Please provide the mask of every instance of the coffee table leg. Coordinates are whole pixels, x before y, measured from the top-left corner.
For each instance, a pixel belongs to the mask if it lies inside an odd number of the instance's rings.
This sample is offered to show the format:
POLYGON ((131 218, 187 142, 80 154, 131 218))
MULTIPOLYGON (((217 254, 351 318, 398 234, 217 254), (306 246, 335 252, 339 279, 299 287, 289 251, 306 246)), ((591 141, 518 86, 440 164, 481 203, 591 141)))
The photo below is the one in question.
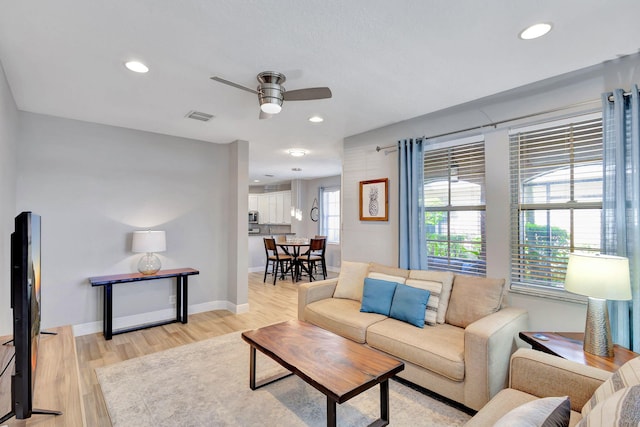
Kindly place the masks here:
POLYGON ((251 390, 255 390, 256 389, 255 382, 256 353, 256 349, 254 346, 250 346, 250 386, 251 390))
POLYGON ((250 344, 250 371, 249 369, 250 377, 250 389, 255 390, 258 388, 265 386, 279 380, 287 377, 293 375, 293 373, 288 371, 283 372, 262 380, 258 382, 256 380, 256 347, 250 344))
POLYGON ((380 383, 380 419, 384 424, 381 425, 388 425, 389 421, 389 384, 388 379, 380 383))
POLYGON ((336 402, 328 397, 327 398, 327 427, 336 427, 336 402))

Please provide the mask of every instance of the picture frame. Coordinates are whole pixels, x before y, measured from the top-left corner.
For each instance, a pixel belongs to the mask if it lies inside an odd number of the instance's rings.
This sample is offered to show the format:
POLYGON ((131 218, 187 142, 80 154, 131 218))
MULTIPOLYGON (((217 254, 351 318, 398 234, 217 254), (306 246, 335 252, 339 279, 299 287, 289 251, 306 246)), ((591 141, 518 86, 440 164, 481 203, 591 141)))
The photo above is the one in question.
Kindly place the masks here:
POLYGON ((359 217, 361 221, 388 221, 388 178, 381 178, 372 180, 360 181, 359 186, 359 217))

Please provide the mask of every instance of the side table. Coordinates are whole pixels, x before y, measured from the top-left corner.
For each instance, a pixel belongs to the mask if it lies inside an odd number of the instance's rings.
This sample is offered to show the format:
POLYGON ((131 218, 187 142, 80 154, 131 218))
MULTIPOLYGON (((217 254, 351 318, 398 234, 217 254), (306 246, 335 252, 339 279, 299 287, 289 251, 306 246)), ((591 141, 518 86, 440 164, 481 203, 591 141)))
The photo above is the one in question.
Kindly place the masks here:
POLYGON ((106 340, 111 340, 113 335, 177 322, 185 324, 188 322, 188 276, 199 274, 199 271, 192 268, 181 268, 170 270, 162 270, 152 275, 145 275, 138 273, 92 277, 88 279, 93 287, 103 287, 103 333, 106 340), (176 277, 176 318, 169 320, 142 325, 116 331, 113 331, 113 317, 112 312, 113 308, 112 286, 115 284, 136 282, 153 280, 176 277))
POLYGON ((524 341, 531 345, 533 349, 541 351, 561 357, 565 359, 586 365, 595 367, 612 372, 628 361, 640 355, 630 350, 618 345, 614 345, 614 355, 610 357, 599 356, 588 353, 583 350, 583 343, 584 333, 576 332, 520 332, 519 337, 524 341), (540 340, 533 335, 539 335, 547 336, 548 340, 540 340))

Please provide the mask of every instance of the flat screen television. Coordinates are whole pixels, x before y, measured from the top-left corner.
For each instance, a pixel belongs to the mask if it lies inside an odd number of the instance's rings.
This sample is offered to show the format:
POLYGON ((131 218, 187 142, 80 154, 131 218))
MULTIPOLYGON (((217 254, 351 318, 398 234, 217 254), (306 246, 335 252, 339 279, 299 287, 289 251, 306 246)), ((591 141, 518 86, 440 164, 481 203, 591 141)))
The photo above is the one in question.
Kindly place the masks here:
POLYGON ((11 236, 11 306, 13 310, 13 343, 15 351, 15 366, 11 381, 11 411, 0 419, 0 424, 13 416, 19 419, 29 418, 33 413, 60 414, 55 411, 39 410, 33 409, 33 399, 35 384, 35 374, 37 366, 41 319, 41 220, 40 216, 31 212, 23 212, 15 218, 15 230, 11 236))

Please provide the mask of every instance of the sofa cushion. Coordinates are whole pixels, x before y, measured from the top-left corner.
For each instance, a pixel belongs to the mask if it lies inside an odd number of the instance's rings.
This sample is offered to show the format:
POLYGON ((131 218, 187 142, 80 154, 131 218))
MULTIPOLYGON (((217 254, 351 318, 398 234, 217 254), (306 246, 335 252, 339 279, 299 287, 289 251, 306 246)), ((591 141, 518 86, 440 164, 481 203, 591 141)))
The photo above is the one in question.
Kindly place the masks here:
POLYGON ((456 275, 454 281, 448 309, 445 318, 447 323, 464 328, 470 324, 482 318, 499 310, 502 302, 505 280, 503 279, 494 279, 461 275, 456 275))
POLYGON ((590 412, 578 425, 580 427, 636 426, 640 425, 640 384, 635 386, 623 388, 617 391, 607 398, 596 405, 590 412))
POLYGON ((328 298, 308 304, 305 308, 304 315, 305 321, 330 331, 359 343, 365 342, 367 328, 375 323, 388 318, 384 315, 373 313, 366 313, 360 312, 360 302, 348 299, 332 298, 328 298))
POLYGON ((360 310, 362 312, 377 313, 389 316, 390 311, 396 287, 399 284, 396 282, 369 278, 365 278, 362 302, 360 310))
POLYGON ((387 319, 370 325, 366 334, 366 342, 370 346, 455 381, 463 381, 465 372, 464 361, 464 330, 460 328, 446 324, 420 329, 409 324, 392 318, 387 319))
POLYGON ((452 285, 454 278, 454 274, 450 272, 444 272, 421 270, 411 270, 409 274, 409 279, 441 283, 442 287, 438 297, 438 302, 436 316, 436 322, 440 324, 445 323, 445 316, 451 295, 452 285))
POLYGON ((499 419, 494 425, 494 427, 510 427, 514 426, 523 427, 567 427, 569 424, 571 411, 569 399, 566 395, 565 397, 550 397, 538 399, 519 406, 513 409, 499 419))
POLYGON ((422 289, 401 284, 397 284, 390 308, 389 316, 396 319, 403 321, 420 328, 424 328, 426 307, 430 294, 428 290, 422 289))
POLYGON ((582 414, 585 418, 595 406, 609 397, 622 388, 628 387, 640 384, 640 357, 637 357, 628 361, 615 371, 611 377, 604 382, 597 388, 592 397, 582 408, 582 414))
POLYGON ((402 277, 406 279, 409 275, 410 271, 406 269, 402 269, 397 267, 388 266, 380 264, 373 262, 369 263, 369 271, 394 276, 402 277))
POLYGON ((442 282, 411 279, 407 279, 406 285, 423 289, 429 291, 430 295, 428 300, 424 318, 427 325, 434 326, 437 324, 437 315, 441 292, 442 292, 442 282))
POLYGON ((334 298, 344 298, 359 301, 361 301, 363 291, 364 281, 368 273, 369 264, 365 263, 356 262, 342 261, 337 285, 334 294, 334 298))

